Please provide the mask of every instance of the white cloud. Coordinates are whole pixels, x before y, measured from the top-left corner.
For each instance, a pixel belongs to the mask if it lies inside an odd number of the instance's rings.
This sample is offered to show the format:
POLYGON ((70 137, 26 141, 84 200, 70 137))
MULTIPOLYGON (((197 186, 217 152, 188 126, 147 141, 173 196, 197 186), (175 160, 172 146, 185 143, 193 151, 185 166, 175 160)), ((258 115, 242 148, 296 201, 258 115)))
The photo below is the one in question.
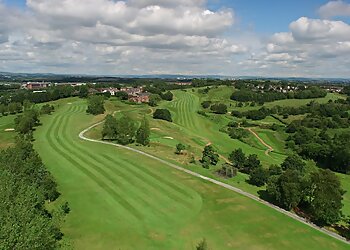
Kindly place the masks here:
POLYGON ((311 19, 304 17, 302 17, 295 21, 290 24, 290 28, 292 35, 295 40, 316 42, 324 40, 331 41, 331 40, 338 41, 350 40, 350 25, 347 24, 341 21, 333 21, 317 19, 311 19))
POLYGON ((318 11, 321 17, 325 18, 329 18, 339 16, 350 16, 350 4, 345 2, 341 0, 337 0, 335 1, 331 1, 324 5, 320 7, 318 11))
POLYGON ((271 36, 265 47, 265 52, 258 54, 255 58, 256 63, 260 65, 268 65, 265 69, 265 74, 271 72, 278 72, 282 75, 326 76, 324 77, 339 76, 349 76, 348 70, 348 66, 350 54, 350 25, 341 21, 334 21, 318 19, 312 19, 305 17, 301 17, 289 25, 289 32, 284 32, 276 33, 271 36))
MULTIPOLYGON (((235 23, 235 12, 229 9, 209 10, 206 6, 206 0, 127 0, 123 1, 109 0, 27 0, 27 8, 23 10, 10 8, 2 4, 0 0, 0 71, 13 71, 103 74, 135 74, 168 73, 209 74, 283 76, 350 76, 348 71, 350 54, 350 25, 343 21, 316 19, 301 17, 290 24, 285 30, 271 35, 268 39, 260 37, 257 33, 232 28, 235 23)), ((340 1, 333 1, 322 7, 322 15, 335 16, 340 15, 334 6, 345 3, 340 1), (324 11, 332 6, 334 11, 324 11)), ((343 5, 343 16, 346 9, 343 5)))
POLYGON ((234 55, 241 55, 246 52, 248 48, 223 35, 234 23, 234 10, 226 9, 215 11, 206 9, 206 0, 133 0, 125 1, 103 0, 27 0, 27 10, 10 9, 2 4, 0 0, 0 58, 2 70, 27 71, 46 71, 64 73, 103 73, 116 74, 141 73, 146 74, 154 71, 171 72, 191 71, 199 73, 215 73, 214 65, 228 65, 234 55))

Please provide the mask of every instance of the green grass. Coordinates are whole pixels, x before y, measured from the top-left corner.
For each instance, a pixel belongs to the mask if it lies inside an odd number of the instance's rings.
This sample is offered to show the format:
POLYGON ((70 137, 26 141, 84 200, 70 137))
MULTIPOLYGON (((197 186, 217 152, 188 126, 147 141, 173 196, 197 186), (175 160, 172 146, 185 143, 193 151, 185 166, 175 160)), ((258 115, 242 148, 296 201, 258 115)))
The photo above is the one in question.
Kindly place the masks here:
POLYGON ((13 129, 14 127, 14 120, 16 116, 14 115, 7 115, 9 116, 4 116, 0 117, 0 149, 2 149, 10 146, 13 145, 15 139, 16 133, 13 131, 4 131, 7 129, 13 129))
MULTIPOLYGON (((224 86, 219 86, 219 87, 211 89, 208 94, 198 94, 201 100, 201 101, 208 100, 215 102, 225 103, 229 108, 230 111, 231 109, 241 111, 241 112, 254 109, 258 109, 263 106, 258 106, 252 107, 247 104, 247 106, 241 107, 237 107, 238 102, 229 99, 231 95, 236 90, 232 87, 224 86)), ((319 103, 326 103, 330 100, 344 99, 347 98, 343 95, 335 93, 328 93, 326 97, 322 98, 306 99, 288 99, 271 102, 265 103, 264 106, 268 108, 271 108, 278 105, 278 106, 293 107, 297 107, 308 104, 311 101, 315 101, 319 103)))
MULTIPOLYGON (((112 146, 83 141, 78 138, 79 131, 103 117, 93 117, 85 114, 85 102, 71 98, 70 105, 62 103, 57 111, 51 116, 42 117, 43 126, 39 127, 35 133, 35 146, 45 163, 57 180, 62 194, 60 200, 68 200, 71 210, 62 228, 66 238, 75 249, 194 249, 198 241, 205 236, 211 249, 347 249, 348 246, 265 206, 235 193, 169 168, 149 158, 112 146)), ((175 118, 178 123, 176 132, 195 135, 195 129, 202 128, 210 139, 216 142, 224 138, 223 135, 216 139, 211 136, 216 131, 203 120, 191 118, 188 105, 195 104, 199 100, 191 96, 183 96, 185 102, 176 103, 174 108, 182 109, 185 113, 175 118), (188 128, 182 127, 183 123, 188 128)), ((128 110, 138 117, 143 111, 134 111, 128 110)), ((157 125, 166 125, 160 121, 157 125)), ((222 151, 227 150, 222 146, 222 151)))

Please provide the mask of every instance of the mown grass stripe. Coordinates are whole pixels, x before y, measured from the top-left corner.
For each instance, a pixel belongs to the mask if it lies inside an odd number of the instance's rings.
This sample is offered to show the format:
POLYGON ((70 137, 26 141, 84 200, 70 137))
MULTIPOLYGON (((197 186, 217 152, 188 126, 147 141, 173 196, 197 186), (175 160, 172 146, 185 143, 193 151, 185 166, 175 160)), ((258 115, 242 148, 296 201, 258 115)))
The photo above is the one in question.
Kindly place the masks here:
MULTIPOLYGON (((166 185, 174 189, 181 194, 187 197, 189 197, 193 198, 191 194, 189 194, 186 190, 181 188, 177 185, 176 184, 162 178, 161 177, 150 170, 145 168, 140 165, 138 165, 137 168, 146 173, 150 176, 154 178, 156 180, 160 182, 162 182, 166 185)), ((108 159, 109 157, 109 160, 114 161, 114 159, 105 154, 102 155, 108 159)), ((131 166, 133 166, 132 164, 131 166)))
POLYGON ((84 167, 72 157, 67 153, 59 147, 60 145, 58 141, 55 142, 55 134, 53 133, 53 129, 56 125, 57 128, 60 124, 59 122, 63 116, 59 115, 56 115, 51 124, 46 135, 45 135, 50 146, 63 157, 73 166, 78 169, 88 177, 95 182, 97 186, 98 186, 108 194, 125 212, 125 213, 130 215, 129 217, 135 218, 139 220, 144 218, 138 211, 134 211, 134 208, 126 203, 127 204, 121 204, 121 202, 118 198, 118 195, 108 186, 102 181, 92 172, 84 167))
MULTIPOLYGON (((130 178, 133 177, 123 174, 121 177, 121 172, 117 169, 107 164, 105 164, 103 160, 99 160, 97 155, 91 156, 91 153, 74 142, 67 133, 67 129, 62 132, 64 141, 67 142, 67 148, 69 147, 72 153, 80 158, 84 158, 84 162, 88 163, 93 162, 98 163, 93 165, 99 169, 100 173, 103 177, 107 179, 114 185, 118 181, 119 186, 117 187, 121 190, 123 190, 134 196, 128 196, 129 199, 133 199, 136 204, 141 203, 146 207, 149 207, 151 211, 155 210, 158 214, 167 215, 157 207, 152 204, 146 200, 138 193, 144 193, 144 188, 139 187, 140 183, 134 182, 133 185, 130 182, 130 178), (113 173, 113 177, 107 172, 102 168, 97 165, 106 167, 113 173)), ((67 116, 63 122, 63 128, 69 128, 69 122, 71 117, 67 116)), ((119 162, 118 164, 124 164, 119 162)))
MULTIPOLYGON (((191 208, 191 203, 180 197, 172 193, 175 191, 183 196, 193 198, 191 194, 189 194, 186 190, 181 188, 175 184, 168 181, 163 180, 163 178, 148 171, 144 171, 145 169, 139 166, 134 165, 123 161, 123 164, 127 164, 130 168, 129 169, 132 173, 134 175, 138 177, 138 179, 144 182, 151 186, 158 191, 161 190, 173 199, 184 204, 184 205, 191 208), (141 174, 136 171, 141 171, 141 174), (156 184, 160 182, 162 184, 156 184), (150 176, 146 178, 145 176, 150 176)), ((113 164, 119 164, 121 163, 106 154, 103 154, 102 162, 101 160, 97 161, 102 164, 104 158, 113 164)), ((87 151, 76 144, 73 146, 80 148, 80 150, 84 151, 85 155, 89 157, 89 155, 87 151)), ((113 167, 108 166, 109 170, 121 172, 113 167)), ((100 158, 99 155, 95 155, 92 159, 93 160, 100 158)), ((65 140, 69 141, 69 138, 65 137, 65 140)), ((125 178, 131 178, 128 176, 124 175, 125 178)))
MULTIPOLYGON (((151 176, 149 174, 144 172, 145 173, 140 174, 130 168, 127 169, 133 173, 137 178, 144 181, 146 180, 147 184, 152 187, 155 191, 163 193, 163 195, 174 201, 178 202, 188 208, 191 208, 192 206, 191 202, 184 199, 172 193, 176 190, 172 189, 173 190, 168 190, 158 183, 163 181, 158 178, 159 179, 155 179, 152 175, 153 180, 143 178, 143 175, 147 175, 151 176)), ((114 163, 114 159, 108 155, 104 154, 103 153, 103 157, 108 160, 114 163)), ((138 166, 137 169, 142 171, 138 166)))
MULTIPOLYGON (((105 179, 110 181, 115 189, 112 188, 111 185, 105 184, 108 188, 109 191, 118 199, 120 203, 128 209, 129 209, 140 218, 143 218, 143 215, 128 201, 119 193, 115 190, 119 190, 120 188, 115 184, 115 180, 105 171, 101 167, 97 165, 92 163, 86 159, 86 155, 84 155, 78 154, 76 150, 74 150, 74 144, 68 144, 67 138, 63 135, 66 134, 63 132, 67 130, 67 122, 68 116, 66 115, 62 117, 61 118, 60 126, 57 126, 55 130, 56 137, 59 133, 59 128, 63 129, 63 131, 62 131, 63 139, 62 141, 59 137, 57 141, 61 146, 64 149, 71 154, 74 152, 74 157, 75 157, 80 160, 78 161, 84 162, 87 166, 91 167, 91 168, 105 179)), ((89 154, 87 151, 87 155, 89 154)))
MULTIPOLYGON (((138 165, 138 168, 142 170, 144 172, 151 176, 155 179, 159 181, 163 182, 169 186, 185 196, 193 198, 191 194, 188 193, 184 190, 180 188, 173 183, 163 178, 159 175, 155 173, 147 168, 144 167, 140 165, 138 165)), ((105 153, 104 155, 106 158, 106 156, 108 157, 105 153)))

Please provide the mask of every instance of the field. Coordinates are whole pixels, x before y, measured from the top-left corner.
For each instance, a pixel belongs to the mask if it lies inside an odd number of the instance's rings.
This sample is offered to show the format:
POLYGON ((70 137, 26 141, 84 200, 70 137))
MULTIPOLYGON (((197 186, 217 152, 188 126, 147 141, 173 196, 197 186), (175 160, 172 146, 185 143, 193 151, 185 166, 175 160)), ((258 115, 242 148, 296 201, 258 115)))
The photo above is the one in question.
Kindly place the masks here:
MULTIPOLYGON (((249 106, 237 107, 238 102, 229 99, 231 95, 235 88, 224 86, 219 86, 219 87, 211 89, 207 95, 203 96, 202 100, 209 100, 213 102, 217 102, 224 103, 230 107, 238 111, 245 111, 259 108, 262 106, 251 107, 249 106)), ((311 101, 315 101, 319 103, 326 103, 330 100, 336 100, 340 98, 342 99, 346 98, 344 96, 336 93, 328 93, 326 97, 322 98, 308 99, 288 99, 265 103, 264 106, 268 108, 271 108, 275 106, 287 106, 296 107, 308 104, 311 101)))
MULTIPOLYGON (((198 241, 205 237, 211 249, 346 249, 347 245, 331 238, 267 207, 235 193, 171 169, 151 159, 112 146, 83 141, 77 137, 80 131, 103 118, 85 115, 86 104, 78 99, 70 99, 62 103, 54 115, 42 117, 43 126, 39 127, 35 133, 35 146, 46 164, 57 180, 62 194, 59 201, 49 207, 56 206, 61 202, 68 201, 72 210, 62 227, 66 239, 75 249, 194 249, 198 241)), ((175 118, 180 122, 186 124, 190 127, 187 132, 195 138, 194 131, 197 125, 204 129, 209 136, 215 131, 200 122, 193 124, 189 116, 175 118)), ((134 106, 135 111, 129 110, 130 116, 147 111, 141 106, 134 106)), ((224 153, 231 145, 224 145, 220 150, 224 153)), ((184 105, 180 102, 174 105, 184 105)), ((112 109, 116 106, 109 104, 112 109)), ((209 139, 215 140, 214 136, 209 139)), ((182 129, 179 124, 178 129, 182 129)))
POLYGON ((0 117, 0 149, 6 148, 7 147, 13 145, 14 139, 16 135, 17 134, 13 131, 11 131, 14 127, 14 120, 15 116, 13 115, 7 115, 9 116, 4 116, 0 117))
MULTIPOLYGON (((247 144, 237 140, 233 140, 226 134, 218 131, 233 119, 229 114, 228 116, 209 114, 209 117, 204 117, 196 113, 201 108, 199 103, 203 100, 203 96, 194 91, 174 91, 175 99, 171 102, 162 102, 161 107, 168 108, 172 113, 174 122, 171 123, 159 120, 155 120, 150 117, 152 112, 147 105, 136 105, 132 106, 124 104, 114 99, 107 104, 109 110, 118 110, 117 116, 124 114, 136 121, 140 121, 144 115, 149 117, 151 128, 151 147, 142 148, 142 150, 154 154, 166 160, 180 164, 189 169, 195 171, 212 178, 217 179, 242 189, 256 195, 260 189, 247 183, 248 176, 239 172, 235 178, 229 179, 223 179, 217 176, 215 172, 227 158, 230 152, 235 149, 240 148, 247 154, 257 154, 265 167, 275 164, 281 164, 282 162, 290 152, 285 148, 284 141, 287 136, 285 133, 257 127, 252 129, 263 140, 275 150, 272 153, 266 154, 267 147, 262 144, 257 138, 252 135, 247 139, 247 144), (216 167, 209 170, 202 169, 198 161, 200 158, 203 147, 210 142, 217 149, 221 156, 221 163, 216 167), (174 154, 176 144, 181 143, 187 145, 186 155, 178 155, 174 154), (190 161, 192 154, 196 159, 198 164, 191 164, 190 161)), ((350 194, 348 191, 344 196, 344 214, 350 215, 350 194)), ((276 123, 280 125, 279 121, 270 116, 265 119, 257 123, 261 125, 276 123)), ((348 175, 340 175, 344 189, 348 190, 350 178, 348 175)), ((100 135, 101 127, 97 127, 90 136, 96 139, 100 139, 100 135)), ((211 91, 221 91, 227 95, 227 87, 223 87, 211 91)), ((307 164, 313 167, 314 163, 310 162, 307 164)), ((217 99, 223 99, 223 97, 217 99)))

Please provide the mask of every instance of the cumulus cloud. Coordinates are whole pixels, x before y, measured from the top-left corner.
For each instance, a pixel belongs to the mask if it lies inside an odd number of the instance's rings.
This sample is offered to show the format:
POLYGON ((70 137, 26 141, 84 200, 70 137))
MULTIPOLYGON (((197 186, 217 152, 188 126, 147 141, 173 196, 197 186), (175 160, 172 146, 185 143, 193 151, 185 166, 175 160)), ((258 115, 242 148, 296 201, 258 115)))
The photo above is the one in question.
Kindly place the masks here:
POLYGON ((289 32, 276 33, 271 36, 265 47, 265 51, 257 56, 255 60, 259 63, 267 65, 265 69, 272 68, 281 72, 285 72, 290 75, 333 76, 341 75, 346 77, 350 54, 350 25, 341 21, 335 21, 320 19, 312 19, 305 17, 301 17, 289 25, 289 32))
MULTIPOLYGON (((349 75, 348 68, 350 61, 350 25, 343 21, 302 17, 291 23, 285 30, 271 35, 268 39, 259 37, 256 33, 231 28, 235 25, 235 14, 233 10, 223 8, 215 11, 207 9, 207 0, 85 0, 27 0, 27 7, 21 10, 6 6, 0 2, 0 71, 17 71, 40 72, 108 74, 150 74, 157 73, 206 74, 284 76, 330 76, 349 75)), ((327 18, 346 14, 346 4, 341 1, 333 1, 319 8, 320 14, 327 18), (342 12, 334 7, 341 5, 342 12)))
POLYGON ((321 17, 325 18, 329 18, 339 16, 350 16, 350 4, 345 2, 341 0, 334 0, 336 1, 331 1, 324 5, 320 7, 318 11, 321 17))
POLYGON ((155 70, 174 72, 176 62, 180 71, 184 69, 193 71, 200 70, 204 74, 206 69, 213 70, 212 64, 231 60, 234 55, 240 55, 248 51, 248 47, 222 35, 234 24, 234 12, 230 9, 224 9, 213 11, 206 9, 206 0, 181 0, 177 1, 163 0, 131 0, 127 1, 101 0, 27 0, 27 10, 20 10, 10 9, 0 3, 0 53, 3 67, 11 69, 11 58, 18 59, 22 58, 23 64, 13 63, 17 70, 19 66, 32 71, 44 71, 50 69, 62 72, 66 70, 83 72, 110 73, 133 73, 138 70, 142 73, 151 73, 155 70), (207 68, 203 67, 204 58, 207 59, 207 68), (9 55, 5 62, 6 55, 9 55))

